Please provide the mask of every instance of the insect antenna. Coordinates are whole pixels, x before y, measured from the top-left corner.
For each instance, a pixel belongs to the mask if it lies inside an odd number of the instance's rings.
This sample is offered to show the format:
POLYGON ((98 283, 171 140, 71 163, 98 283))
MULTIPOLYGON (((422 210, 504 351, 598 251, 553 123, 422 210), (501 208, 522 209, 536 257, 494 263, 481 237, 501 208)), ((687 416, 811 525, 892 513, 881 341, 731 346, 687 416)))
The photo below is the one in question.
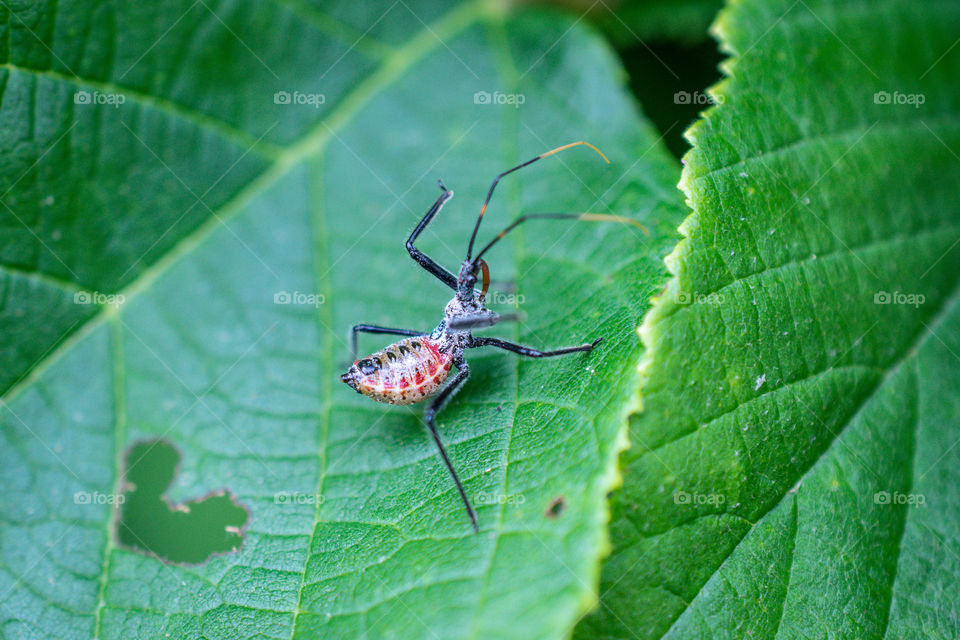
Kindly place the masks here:
POLYGON ((531 219, 571 219, 600 222, 614 222, 634 225, 642 230, 649 237, 649 231, 639 222, 629 217, 609 214, 589 213, 532 213, 520 216, 493 238, 477 255, 473 262, 482 262, 481 258, 487 251, 512 230, 524 222, 531 219))
POLYGON ((486 262, 478 257, 476 263, 480 266, 482 274, 482 290, 479 298, 480 302, 484 302, 490 285, 490 274, 489 267, 486 262))
POLYGON ((589 147, 598 154, 609 164, 607 157, 598 149, 590 143, 583 141, 577 141, 556 148, 539 155, 529 160, 499 174, 494 180, 483 203, 469 242, 467 254, 467 261, 471 259, 473 249, 476 237, 487 207, 495 189, 500 179, 511 173, 527 166, 539 160, 564 150, 581 145, 589 147))

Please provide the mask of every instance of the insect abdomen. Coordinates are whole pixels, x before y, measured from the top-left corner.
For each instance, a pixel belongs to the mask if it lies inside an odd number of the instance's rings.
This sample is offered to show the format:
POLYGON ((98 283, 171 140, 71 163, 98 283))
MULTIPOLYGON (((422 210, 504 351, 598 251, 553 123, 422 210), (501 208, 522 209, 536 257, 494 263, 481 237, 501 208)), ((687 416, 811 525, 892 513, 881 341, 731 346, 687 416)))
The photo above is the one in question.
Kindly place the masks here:
POLYGON ((437 344, 424 335, 402 340, 354 363, 342 379, 358 392, 380 402, 401 405, 413 404, 426 398, 439 388, 448 375, 452 364, 452 358, 440 350, 437 344))

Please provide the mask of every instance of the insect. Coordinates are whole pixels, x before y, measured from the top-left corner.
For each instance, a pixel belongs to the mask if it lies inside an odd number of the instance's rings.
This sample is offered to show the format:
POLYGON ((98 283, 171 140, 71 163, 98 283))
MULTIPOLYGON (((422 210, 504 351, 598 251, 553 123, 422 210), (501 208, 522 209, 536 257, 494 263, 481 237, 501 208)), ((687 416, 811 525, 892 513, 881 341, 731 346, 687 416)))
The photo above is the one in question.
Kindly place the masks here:
POLYGON ((500 315, 484 306, 490 282, 489 268, 483 257, 499 240, 525 221, 538 218, 560 218, 628 223, 647 231, 641 224, 627 217, 592 213, 531 213, 520 216, 500 232, 474 256, 473 249, 481 223, 496 186, 503 177, 548 156, 579 145, 590 147, 609 163, 603 153, 587 142, 578 141, 552 149, 501 173, 495 178, 482 205, 468 245, 466 258, 455 276, 414 246, 415 241, 454 194, 439 181, 441 194, 410 234, 405 245, 411 257, 424 269, 457 293, 445 306, 443 319, 432 332, 359 324, 351 328, 350 336, 353 364, 340 379, 358 392, 379 402, 406 405, 432 398, 424 416, 427 427, 458 490, 475 532, 479 531, 476 515, 439 435, 436 424, 436 415, 453 395, 462 388, 469 375, 469 367, 464 356, 465 350, 487 346, 499 348, 525 356, 539 358, 590 351, 602 341, 602 337, 581 345, 544 351, 495 338, 473 336, 472 330, 493 326, 499 321, 515 318, 500 315), (357 360, 357 334, 362 333, 398 335, 406 337, 371 355, 357 360), (480 292, 475 287, 478 277, 483 278, 480 292), (452 367, 457 369, 456 374, 449 378, 452 367))

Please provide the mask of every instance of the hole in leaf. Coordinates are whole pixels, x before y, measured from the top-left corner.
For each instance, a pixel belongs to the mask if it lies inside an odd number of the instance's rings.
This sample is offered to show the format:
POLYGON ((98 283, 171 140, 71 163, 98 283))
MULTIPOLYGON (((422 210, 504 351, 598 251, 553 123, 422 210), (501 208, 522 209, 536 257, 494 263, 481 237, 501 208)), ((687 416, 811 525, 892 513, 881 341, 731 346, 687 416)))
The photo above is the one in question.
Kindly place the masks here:
POLYGON ((186 502, 173 504, 163 496, 177 473, 180 455, 173 445, 163 439, 135 443, 127 451, 125 462, 125 491, 116 533, 120 545, 158 557, 167 562, 182 564, 200 564, 214 554, 237 551, 243 544, 243 528, 249 519, 249 512, 225 490, 219 490, 186 502))
POLYGON ((561 515, 565 509, 565 501, 563 496, 557 496, 549 505, 546 510, 545 514, 548 518, 555 519, 561 515))

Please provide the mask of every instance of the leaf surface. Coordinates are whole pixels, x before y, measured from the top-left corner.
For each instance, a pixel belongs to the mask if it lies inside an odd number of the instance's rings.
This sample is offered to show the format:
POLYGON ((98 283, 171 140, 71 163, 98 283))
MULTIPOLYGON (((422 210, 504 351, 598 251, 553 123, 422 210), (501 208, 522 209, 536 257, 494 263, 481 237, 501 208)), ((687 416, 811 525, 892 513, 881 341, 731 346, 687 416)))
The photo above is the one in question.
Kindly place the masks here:
MULTIPOLYGON (((634 332, 651 297, 667 278, 662 266, 683 213, 675 167, 623 88, 620 68, 599 38, 568 17, 541 10, 504 17, 480 5, 385 4, 368 34, 354 4, 291 2, 35 3, 6 14, 0 165, 6 207, 0 255, 5 288, 0 464, 0 604, 4 637, 188 638, 315 637, 559 638, 591 606, 606 538, 606 493, 613 487, 641 345, 634 332), (515 281, 517 298, 503 297, 499 309, 518 306, 527 319, 500 335, 545 349, 607 338, 593 354, 521 363, 513 354, 475 352, 470 383, 441 415, 443 438, 480 515, 481 535, 473 535, 457 495, 415 409, 386 407, 355 394, 337 379, 349 357, 345 337, 350 324, 362 322, 431 330, 451 293, 408 259, 402 241, 436 197, 438 176, 458 192, 418 245, 451 269, 462 260, 471 224, 493 175, 550 147, 584 138, 608 152, 610 167, 583 148, 547 160, 502 182, 480 235, 488 238, 523 211, 599 211, 636 216, 652 230, 650 239, 622 226, 549 222, 522 228, 488 255, 495 279, 515 281), (163 437, 180 453, 180 467, 165 498, 178 505, 223 488, 251 512, 242 549, 198 565, 173 565, 116 545, 110 499, 121 491, 121 465, 130 444, 163 437), (565 506, 554 518, 545 513, 559 497, 565 506)), ((366 336, 364 351, 385 344, 366 336)))
POLYGON ((615 503, 611 535, 615 549, 600 584, 604 606, 579 629, 583 638, 951 638, 957 636, 960 521, 958 510, 960 347, 960 215, 955 192, 960 177, 958 95, 960 5, 950 2, 765 1, 739 0, 721 14, 715 29, 732 58, 724 65, 728 78, 713 90, 719 104, 693 127, 681 185, 694 211, 681 227, 684 238, 666 262, 674 278, 644 321, 643 406, 631 421, 624 487, 615 503))

